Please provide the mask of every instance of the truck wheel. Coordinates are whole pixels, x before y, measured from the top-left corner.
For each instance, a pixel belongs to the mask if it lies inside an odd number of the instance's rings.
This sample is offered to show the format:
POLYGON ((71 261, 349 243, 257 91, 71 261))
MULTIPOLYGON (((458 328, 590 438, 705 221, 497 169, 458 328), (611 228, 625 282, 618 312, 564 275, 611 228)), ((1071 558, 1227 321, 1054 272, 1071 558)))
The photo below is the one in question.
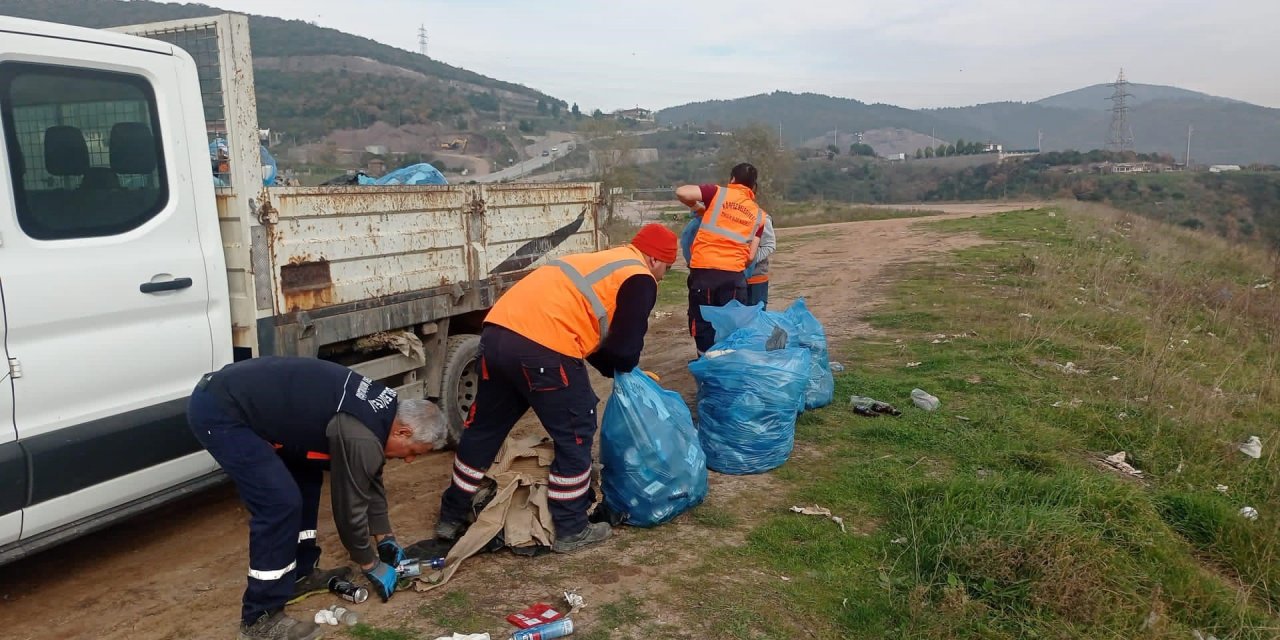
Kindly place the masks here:
POLYGON ((464 422, 476 397, 479 380, 479 348, 480 336, 473 334, 461 334, 448 337, 445 364, 443 372, 441 406, 448 420, 449 446, 455 448, 461 437, 464 422))

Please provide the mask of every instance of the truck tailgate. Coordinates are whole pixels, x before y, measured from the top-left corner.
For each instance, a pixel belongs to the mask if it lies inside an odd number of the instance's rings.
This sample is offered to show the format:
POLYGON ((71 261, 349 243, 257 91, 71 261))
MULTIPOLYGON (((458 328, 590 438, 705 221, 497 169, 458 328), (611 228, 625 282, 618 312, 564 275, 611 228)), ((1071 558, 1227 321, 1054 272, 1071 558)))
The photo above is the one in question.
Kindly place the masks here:
MULTIPOLYGON (((273 188, 267 191, 269 198, 258 205, 259 224, 252 224, 250 258, 231 259, 241 248, 228 243, 228 267, 253 265, 255 318, 336 307, 375 306, 412 293, 516 275, 559 255, 598 250, 604 242, 597 212, 599 184, 529 185, 434 186, 273 188)), ((224 211, 224 221, 235 217, 224 211)))

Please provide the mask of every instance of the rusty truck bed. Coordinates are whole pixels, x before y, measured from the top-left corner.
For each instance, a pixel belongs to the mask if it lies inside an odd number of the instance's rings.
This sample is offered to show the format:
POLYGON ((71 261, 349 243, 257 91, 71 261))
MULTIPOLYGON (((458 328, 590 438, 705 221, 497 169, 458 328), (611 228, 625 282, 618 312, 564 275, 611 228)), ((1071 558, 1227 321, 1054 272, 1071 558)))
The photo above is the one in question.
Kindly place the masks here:
POLYGON ((238 215, 228 206, 232 199, 219 197, 219 212, 229 280, 235 345, 258 350, 262 328, 284 318, 311 317, 376 308, 445 292, 457 300, 469 295, 493 297, 526 271, 560 255, 596 250, 606 243, 597 212, 600 196, 598 184, 519 185, 286 187, 266 189, 250 211, 238 215))

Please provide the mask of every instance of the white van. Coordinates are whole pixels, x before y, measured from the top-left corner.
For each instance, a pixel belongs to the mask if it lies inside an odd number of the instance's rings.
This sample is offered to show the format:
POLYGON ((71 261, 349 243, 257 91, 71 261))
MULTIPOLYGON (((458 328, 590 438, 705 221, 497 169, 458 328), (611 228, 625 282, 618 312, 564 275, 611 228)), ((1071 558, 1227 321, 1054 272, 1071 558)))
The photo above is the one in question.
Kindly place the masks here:
POLYGON ((337 360, 412 396, 436 399, 450 416, 456 434, 475 394, 477 337, 485 312, 505 289, 549 257, 602 248, 598 184, 519 186, 263 187, 247 18, 226 16, 120 28, 142 36, 0 17, 0 341, 9 365, 0 385, 0 562, 5 562, 220 481, 222 475, 185 426, 185 401, 199 376, 235 360, 265 355, 299 355, 337 360), (226 142, 227 154, 211 161, 209 146, 226 142))

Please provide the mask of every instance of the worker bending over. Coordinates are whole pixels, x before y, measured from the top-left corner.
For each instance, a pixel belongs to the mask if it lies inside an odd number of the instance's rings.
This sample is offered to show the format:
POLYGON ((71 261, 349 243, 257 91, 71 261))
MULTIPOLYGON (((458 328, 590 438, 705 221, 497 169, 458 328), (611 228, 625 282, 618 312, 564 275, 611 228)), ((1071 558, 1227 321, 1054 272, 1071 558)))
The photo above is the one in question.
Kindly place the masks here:
POLYGON ((399 400, 394 391, 339 364, 312 358, 263 357, 234 363, 201 378, 188 403, 188 421, 195 436, 231 478, 250 514, 248 586, 244 592, 239 636, 241 640, 311 640, 321 632, 313 622, 295 620, 282 613, 285 605, 326 590, 331 577, 347 578, 350 569, 320 570, 317 566, 321 553, 316 541, 317 515, 324 470, 331 471, 332 514, 342 543, 385 602, 394 593, 396 581, 395 563, 404 556, 392 532, 382 477, 385 460, 397 457, 407 461, 446 444, 445 418, 435 405, 425 400, 399 400))
POLYGON ((597 429, 596 408, 598 402, 585 367, 588 362, 606 377, 633 370, 638 364, 648 326, 648 318, 657 300, 657 285, 677 257, 676 235, 661 225, 648 224, 625 246, 598 252, 566 256, 534 270, 499 299, 486 318, 480 341, 480 381, 455 456, 451 483, 444 493, 435 532, 441 540, 456 540, 468 526, 472 511, 472 500, 514 424, 531 408, 553 440, 555 453, 548 480, 548 502, 555 529, 554 552, 569 553, 607 539, 612 531, 607 522, 588 523, 587 510, 595 499, 590 484, 592 442, 597 429))

